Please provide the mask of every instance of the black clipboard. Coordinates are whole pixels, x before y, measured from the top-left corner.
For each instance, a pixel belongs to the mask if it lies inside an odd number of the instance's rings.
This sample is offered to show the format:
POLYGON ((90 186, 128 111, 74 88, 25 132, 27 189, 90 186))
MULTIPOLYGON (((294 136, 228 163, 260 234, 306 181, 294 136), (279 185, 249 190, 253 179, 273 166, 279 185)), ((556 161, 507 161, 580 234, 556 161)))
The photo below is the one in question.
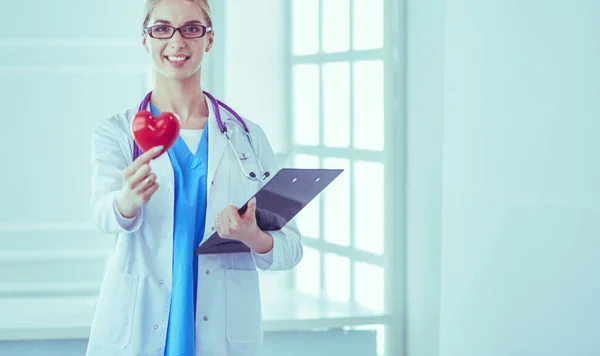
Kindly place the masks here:
MULTIPOLYGON (((256 216, 258 228, 266 232, 280 230, 342 173, 344 169, 316 169, 294 168, 285 168, 278 171, 269 182, 254 195, 256 199, 256 216)), ((194 250, 194 255, 250 252, 249 248, 241 242, 234 240, 221 238, 216 231, 194 250)), ((250 199, 238 211, 241 215, 245 212, 250 199)))

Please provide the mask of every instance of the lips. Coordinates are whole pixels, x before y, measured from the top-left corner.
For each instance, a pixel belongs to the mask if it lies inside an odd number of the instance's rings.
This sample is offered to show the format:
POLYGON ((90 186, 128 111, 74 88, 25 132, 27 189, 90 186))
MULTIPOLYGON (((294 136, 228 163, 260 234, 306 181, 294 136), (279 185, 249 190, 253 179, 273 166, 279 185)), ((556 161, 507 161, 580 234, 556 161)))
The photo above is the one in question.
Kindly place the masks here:
POLYGON ((164 56, 165 60, 166 59, 171 63, 177 65, 184 63, 191 58, 191 56, 178 54, 179 55, 172 55, 164 56))

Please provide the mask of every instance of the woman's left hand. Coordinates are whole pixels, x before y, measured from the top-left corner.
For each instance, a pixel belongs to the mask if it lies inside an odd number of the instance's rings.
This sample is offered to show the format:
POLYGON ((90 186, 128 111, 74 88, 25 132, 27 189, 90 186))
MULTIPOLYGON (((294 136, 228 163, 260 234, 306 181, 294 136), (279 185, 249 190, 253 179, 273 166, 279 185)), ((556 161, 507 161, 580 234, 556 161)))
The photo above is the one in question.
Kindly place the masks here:
POLYGON ((252 198, 248 203, 246 211, 240 216, 236 207, 232 206, 226 208, 216 216, 214 228, 220 237, 239 241, 245 244, 252 250, 260 254, 264 254, 272 251, 274 244, 274 240, 271 234, 264 232, 258 227, 256 219, 256 198, 252 198))
POLYGON ((229 206, 219 213, 216 218, 214 227, 220 237, 240 241, 245 243, 249 240, 254 239, 260 232, 256 219, 256 204, 255 197, 248 202, 247 210, 240 216, 237 208, 233 206, 229 206))

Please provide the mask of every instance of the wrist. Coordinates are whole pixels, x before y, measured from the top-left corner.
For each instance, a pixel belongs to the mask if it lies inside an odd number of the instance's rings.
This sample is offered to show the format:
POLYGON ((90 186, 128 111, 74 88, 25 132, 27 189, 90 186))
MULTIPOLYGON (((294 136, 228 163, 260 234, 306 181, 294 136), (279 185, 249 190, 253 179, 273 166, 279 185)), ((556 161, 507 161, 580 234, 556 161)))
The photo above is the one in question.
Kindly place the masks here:
POLYGON ((124 197, 119 193, 115 196, 115 204, 118 211, 123 218, 129 219, 134 217, 137 213, 137 209, 128 204, 124 201, 124 197))
POLYGON ((241 241, 247 245, 250 249, 259 254, 263 254, 267 253, 272 250, 274 244, 273 237, 269 234, 263 231, 256 227, 255 231, 247 235, 245 241, 241 241))

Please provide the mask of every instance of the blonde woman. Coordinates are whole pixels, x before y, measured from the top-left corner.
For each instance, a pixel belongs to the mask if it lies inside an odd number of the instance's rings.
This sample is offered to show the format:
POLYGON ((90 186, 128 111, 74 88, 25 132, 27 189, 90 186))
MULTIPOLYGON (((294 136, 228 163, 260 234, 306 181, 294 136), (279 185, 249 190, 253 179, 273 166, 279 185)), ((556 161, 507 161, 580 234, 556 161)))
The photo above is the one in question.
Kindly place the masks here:
POLYGON ((258 229, 255 213, 256 205, 252 200, 241 216, 237 210, 278 171, 274 153, 261 127, 242 117, 201 89, 201 70, 204 56, 212 47, 214 36, 209 0, 148 0, 145 9, 142 44, 153 60, 156 78, 153 90, 128 110, 98 122, 92 136, 92 208, 95 227, 107 234, 117 234, 117 239, 104 276, 88 343, 87 356, 131 355, 206 356, 260 355, 263 334, 261 324, 261 301, 257 269, 284 270, 294 268, 302 258, 301 235, 293 221, 280 230, 265 232, 258 229), (142 153, 133 140, 131 129, 131 119, 139 110, 150 110, 155 116, 166 111, 175 113, 180 123, 181 133, 174 145, 167 150, 161 147, 142 153), (215 231, 222 237, 243 242, 251 251, 239 253, 194 255, 193 250, 215 231), (235 143, 232 149, 223 133, 224 126, 235 143), (249 130, 251 140, 246 141, 244 126, 249 130))

